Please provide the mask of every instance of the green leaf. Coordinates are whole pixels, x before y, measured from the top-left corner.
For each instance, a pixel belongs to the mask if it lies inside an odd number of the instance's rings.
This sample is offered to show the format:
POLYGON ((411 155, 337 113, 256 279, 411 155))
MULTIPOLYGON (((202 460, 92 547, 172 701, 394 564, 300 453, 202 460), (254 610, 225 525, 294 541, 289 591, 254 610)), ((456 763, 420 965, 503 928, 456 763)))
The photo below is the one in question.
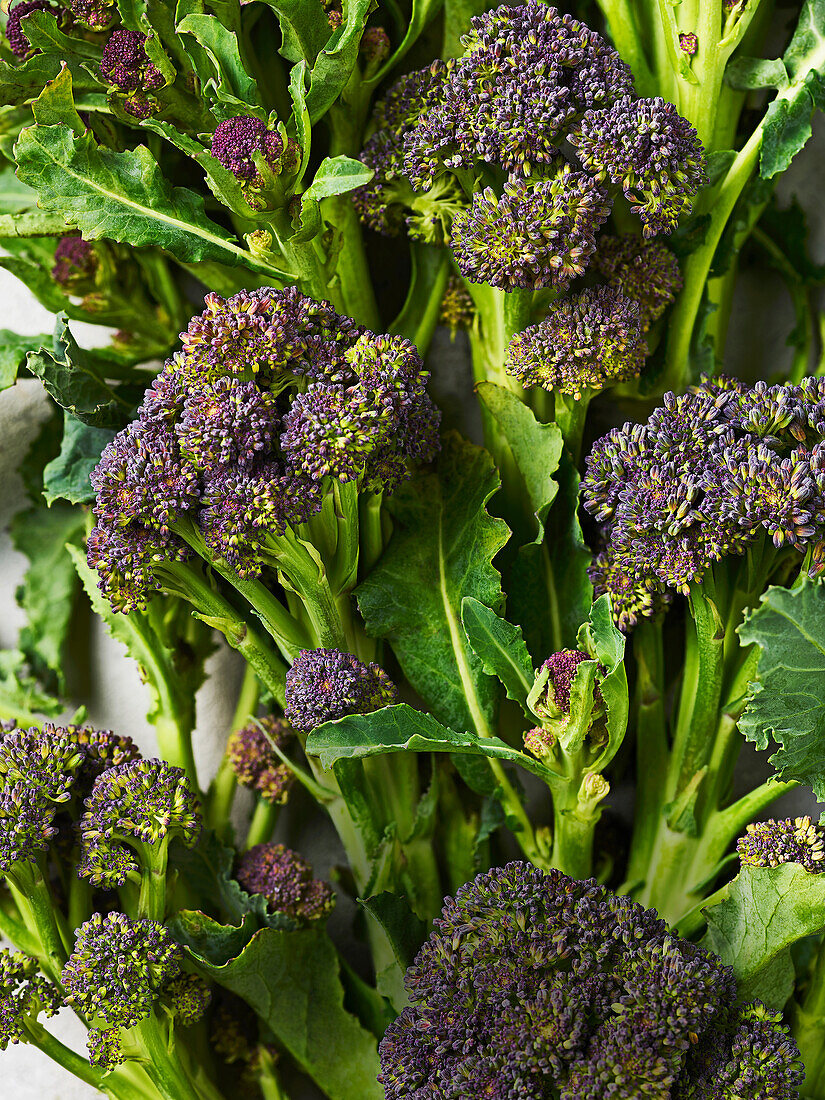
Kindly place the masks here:
POLYGON ((311 121, 307 106, 307 79, 308 69, 305 61, 301 61, 291 68, 288 88, 292 105, 292 118, 295 128, 298 145, 301 151, 301 160, 298 171, 297 178, 298 183, 303 179, 309 160, 311 145, 311 121))
POLYGON ((825 582, 806 579, 792 590, 772 586, 762 595, 760 606, 748 615, 738 631, 742 645, 759 645, 758 681, 751 684, 748 704, 739 724, 740 731, 760 749, 766 749, 772 740, 781 747, 769 758, 780 776, 785 780, 795 779, 812 786, 816 799, 825 801, 825 582))
POLYGON ((41 380, 46 390, 60 406, 85 423, 101 427, 118 425, 129 411, 116 397, 113 390, 100 379, 84 352, 78 346, 68 327, 65 312, 57 315, 52 352, 44 347, 27 354, 26 363, 28 369, 41 380))
POLYGON ((413 45, 426 27, 434 18, 444 6, 444 0, 413 0, 411 17, 406 24, 407 28, 401 43, 376 73, 364 82, 371 88, 377 87, 389 72, 397 66, 413 45))
POLYGON ((320 0, 263 0, 276 14, 281 29, 283 41, 280 52, 289 62, 296 63, 303 59, 311 66, 317 55, 327 42, 331 33, 329 21, 320 0))
POLYGON ((0 392, 15 383, 19 370, 25 365, 27 353, 35 349, 44 341, 50 341, 49 335, 32 336, 21 336, 7 329, 0 329, 0 392))
POLYGON ((737 979, 739 998, 744 1001, 760 999, 773 1009, 782 1009, 794 988, 794 972, 790 950, 792 945, 808 936, 820 933, 825 929, 825 875, 809 874, 800 864, 788 863, 772 868, 743 866, 738 876, 727 886, 723 900, 704 910, 709 927, 701 945, 719 956, 724 963, 733 967, 737 979))
POLYGON ((36 206, 37 197, 36 193, 18 179, 11 164, 0 168, 0 214, 17 214, 31 209, 36 206))
MULTIPOLYGON (((825 107, 825 0, 805 0, 795 33, 783 57, 784 67, 790 80, 787 86, 781 88, 769 106, 761 127, 760 174, 764 179, 770 179, 787 168, 793 158, 805 145, 812 133, 811 122, 813 111, 825 107)), ((778 69, 774 67, 773 75, 778 76, 778 69)))
POLYGON ((48 56, 41 54, 36 54, 20 62, 12 65, 0 59, 0 103, 7 105, 24 103, 38 95, 47 81, 52 79, 60 72, 61 62, 59 56, 48 56))
POLYGON ((71 72, 68 67, 64 64, 57 76, 46 84, 42 92, 32 104, 32 109, 36 123, 41 126, 47 126, 55 124, 67 124, 77 136, 82 134, 86 128, 80 118, 75 107, 71 72))
POLYGON ((6 719, 12 719, 24 726, 31 724, 37 716, 56 717, 64 708, 61 701, 44 692, 30 672, 25 655, 19 650, 0 650, 0 716, 6 719))
POLYGON ((783 89, 788 86, 789 80, 788 73, 782 60, 778 59, 760 59, 749 57, 737 57, 730 62, 725 71, 725 82, 731 87, 738 90, 753 90, 767 88, 783 89))
POLYGON ((22 583, 17 592, 17 602, 26 614, 26 624, 20 633, 19 645, 37 676, 62 693, 65 686, 64 669, 67 643, 71 627, 75 602, 79 589, 77 576, 66 544, 80 545, 85 529, 85 518, 82 511, 63 505, 48 509, 40 505, 16 514, 11 524, 10 533, 15 548, 30 560, 22 583))
POLYGON ((548 769, 528 755, 512 748, 497 737, 478 737, 471 733, 459 733, 443 725, 432 716, 401 703, 363 715, 352 715, 317 727, 307 738, 306 753, 319 756, 323 767, 329 767, 342 760, 352 760, 394 752, 449 752, 457 756, 467 755, 514 762, 544 780, 548 775, 548 769))
POLYGON ((43 478, 43 494, 48 505, 61 498, 75 504, 94 501, 95 493, 90 482, 90 475, 98 463, 104 447, 114 438, 114 430, 95 427, 84 423, 64 409, 64 431, 59 455, 45 466, 43 478))
POLYGON ((215 67, 218 79, 217 90, 250 105, 257 105, 260 101, 256 81, 247 73, 240 55, 238 40, 234 32, 223 25, 216 16, 203 14, 189 14, 178 24, 177 31, 182 34, 191 34, 207 52, 215 67))
POLYGON ((608 739, 599 757, 589 766, 594 770, 602 771, 612 759, 623 741, 627 730, 629 711, 628 683, 624 662, 626 638, 615 626, 611 611, 609 596, 603 595, 594 602, 589 610, 588 621, 581 627, 577 636, 577 645, 579 649, 592 655, 599 663, 604 671, 599 683, 599 688, 607 715, 606 723, 608 739))
POLYGON ((77 137, 67 125, 24 128, 15 147, 19 177, 37 191, 39 203, 46 209, 63 212, 81 231, 86 240, 107 238, 137 247, 154 244, 171 252, 181 262, 213 260, 232 265, 242 263, 254 268, 260 267, 252 256, 233 243, 229 234, 205 216, 202 197, 189 189, 170 186, 146 146, 119 153, 97 146, 91 131, 77 137))
POLYGON ((479 601, 471 597, 465 597, 461 606, 462 625, 473 651, 482 662, 484 671, 489 675, 496 676, 504 686, 507 696, 522 707, 528 717, 527 696, 533 684, 534 672, 531 658, 524 641, 521 628, 509 623, 479 601))
MULTIPOLYGON (((32 48, 40 50, 46 55, 59 58, 64 62, 70 59, 91 61, 96 67, 102 56, 102 45, 83 37, 70 37, 59 29, 55 13, 51 11, 35 11, 25 17, 25 33, 32 48)), ((87 84, 89 79, 87 74, 86 79, 87 84)))
POLYGON ((288 932, 266 929, 256 933, 240 954, 219 966, 191 947, 188 951, 200 972, 245 1000, 273 1032, 276 1039, 331 1100, 382 1100, 383 1090, 376 1080, 379 1072, 376 1041, 344 1007, 339 960, 334 947, 324 931, 311 929, 288 932))
POLYGON ((489 454, 453 433, 446 437, 436 470, 419 476, 401 488, 391 501, 397 525, 385 555, 355 593, 369 634, 388 639, 410 683, 439 720, 455 728, 475 730, 482 734, 492 728, 499 684, 486 675, 481 661, 472 650, 461 626, 461 603, 467 595, 498 612, 502 607, 501 577, 491 562, 509 538, 505 523, 488 515, 485 505, 501 484, 489 454))
POLYGON ((404 897, 386 891, 367 899, 359 899, 359 904, 382 928, 391 947, 396 963, 377 974, 377 985, 379 992, 389 999, 397 1013, 401 1012, 408 1002, 403 980, 405 972, 412 963, 427 935, 427 924, 414 913, 404 897))
POLYGON ((312 67, 310 79, 310 87, 306 100, 308 112, 313 124, 322 117, 344 89, 356 65, 360 43, 368 16, 373 6, 373 0, 349 0, 344 5, 344 22, 333 34, 325 47, 318 55, 312 67))
POLYGON ((334 158, 325 158, 319 167, 311 185, 301 196, 301 229, 290 239, 295 242, 311 240, 321 229, 320 201, 325 198, 348 193, 368 183, 374 173, 362 163, 345 156, 339 156, 334 158))

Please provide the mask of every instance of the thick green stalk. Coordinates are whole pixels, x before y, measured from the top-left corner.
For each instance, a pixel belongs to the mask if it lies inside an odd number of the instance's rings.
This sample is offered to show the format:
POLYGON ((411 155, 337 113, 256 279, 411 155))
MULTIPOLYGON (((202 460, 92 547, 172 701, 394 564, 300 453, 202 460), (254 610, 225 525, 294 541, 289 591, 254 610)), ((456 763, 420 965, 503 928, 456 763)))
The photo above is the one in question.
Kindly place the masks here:
MULTIPOLYGON (((237 786, 237 777, 227 753, 225 752, 208 792, 205 802, 204 816, 210 827, 223 835, 228 833, 231 811, 237 786)), ((254 717, 260 694, 260 683, 251 665, 247 663, 231 726, 232 733, 243 728, 254 717)))
POLYGON ((634 76, 638 93, 643 96, 650 96, 661 93, 646 58, 635 12, 630 0, 598 0, 599 6, 607 23, 609 33, 613 43, 624 61, 630 66, 634 76))
POLYGON ((138 917, 161 921, 165 920, 166 910, 166 880, 168 860, 168 849, 169 839, 168 835, 156 844, 144 843, 140 845, 141 881, 138 902, 138 917))
POLYGON ((553 812, 554 817, 552 854, 550 862, 552 867, 575 879, 586 879, 592 876, 594 832, 601 814, 599 807, 593 809, 579 800, 579 791, 582 775, 574 771, 566 784, 554 784, 552 788, 553 812))
POLYGON ((278 818, 280 807, 259 797, 256 803, 249 826, 243 850, 248 850, 256 845, 270 841, 278 818))
POLYGON ((108 1091, 104 1071, 92 1066, 86 1058, 76 1053, 50 1033, 38 1021, 26 1016, 23 1021, 25 1040, 35 1046, 62 1068, 91 1087, 101 1091, 108 1091))
POLYGON ((580 456, 583 432, 588 408, 594 391, 588 390, 577 400, 558 391, 554 392, 555 404, 555 412, 554 419, 561 431, 566 446, 574 464, 578 467, 580 456))
POLYGON ((37 956, 43 970, 56 984, 60 985, 60 975, 73 945, 73 938, 64 918, 53 898, 39 866, 33 863, 16 863, 6 877, 6 885, 28 930, 37 938, 40 946, 37 956))
POLYGON ((800 1094, 808 1100, 823 1100, 825 1096, 825 941, 820 941, 808 988, 802 1002, 793 1004, 790 1013, 792 1030, 805 1066, 805 1081, 800 1094))
POLYGON ((408 293, 401 311, 390 327, 390 332, 407 338, 416 346, 422 355, 426 354, 440 317, 442 300, 450 272, 450 254, 446 249, 420 242, 412 242, 410 247, 411 271, 408 293))
POLYGON ((152 1080, 164 1100, 219 1100, 220 1095, 214 1087, 202 1087, 196 1088, 178 1058, 171 1051, 178 1049, 170 1042, 167 1034, 167 1025, 160 1022, 154 1013, 136 1025, 134 1031, 135 1037, 145 1056, 145 1066, 147 1074, 152 1080))

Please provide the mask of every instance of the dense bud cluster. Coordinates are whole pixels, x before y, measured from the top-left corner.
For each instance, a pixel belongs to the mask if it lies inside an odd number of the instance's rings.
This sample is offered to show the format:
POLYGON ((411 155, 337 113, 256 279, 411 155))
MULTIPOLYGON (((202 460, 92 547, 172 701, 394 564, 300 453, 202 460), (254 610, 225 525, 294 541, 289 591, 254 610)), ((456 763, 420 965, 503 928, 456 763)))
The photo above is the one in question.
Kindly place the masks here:
POLYGON ((139 119, 147 118, 152 112, 152 102, 146 93, 163 86, 165 82, 162 73, 148 58, 145 50, 146 36, 140 32, 118 27, 112 33, 104 49, 99 68, 102 78, 127 96, 122 103, 125 111, 139 119))
POLYGON ((365 664, 352 655, 335 649, 302 650, 287 673, 285 715, 295 728, 306 734, 325 722, 333 721, 351 714, 365 714, 398 702, 397 689, 384 671, 375 663, 365 664))
POLYGON ((137 417, 106 449, 92 477, 97 524, 88 541, 89 564, 100 574, 100 587, 118 611, 141 606, 160 583, 157 572, 190 556, 186 544, 171 530, 176 520, 187 517, 196 523, 212 552, 224 558, 241 576, 257 576, 272 558, 273 539, 320 511, 329 477, 391 492, 408 475, 413 462, 430 460, 438 448, 439 414, 426 391, 428 375, 415 348, 401 337, 378 336, 336 313, 328 303, 313 301, 292 288, 244 291, 227 300, 209 293, 203 315, 193 318, 182 338, 182 350, 170 359, 145 396, 137 417))
POLYGON ((155 847, 174 836, 190 847, 194 845, 200 835, 201 819, 198 805, 184 771, 161 760, 140 760, 108 769, 95 782, 79 823, 79 831, 83 848, 83 858, 77 874, 88 879, 96 886, 107 889, 124 884, 130 872, 137 871, 140 864, 131 848, 139 849, 143 845, 155 847))
POLYGON ((104 916, 97 912, 78 929, 73 950, 61 974, 61 982, 66 992, 66 1001, 93 1024, 89 1037, 90 1061, 111 1069, 122 1060, 119 1029, 132 1027, 148 1016, 163 986, 178 975, 184 954, 161 923, 148 919, 131 919, 122 913, 112 912, 104 916))
POLYGON ((781 821, 770 820, 748 824, 746 834, 737 842, 737 851, 742 864, 760 867, 773 867, 788 863, 799 863, 810 873, 819 874, 825 872, 825 834, 820 826, 813 823, 810 817, 805 816, 781 821))
POLYGON ((525 387, 538 385, 549 391, 556 390, 579 401, 588 391, 594 392, 637 376, 641 370, 647 350, 638 303, 612 286, 596 286, 551 303, 546 318, 516 335, 507 349, 506 371, 521 381, 525 387))
POLYGON ((69 288, 75 284, 92 277, 98 264, 92 245, 78 236, 67 236, 60 239, 55 251, 52 277, 59 285, 69 288))
POLYGON ((595 559, 590 573, 598 594, 609 592, 618 626, 627 631, 639 618, 653 615, 674 590, 687 592, 713 562, 731 554, 741 554, 757 540, 768 537, 776 548, 791 547, 800 552, 811 551, 810 571, 821 571, 825 523, 825 382, 811 377, 798 385, 775 385, 759 382, 751 388, 726 378, 704 382, 692 392, 678 397, 670 392, 644 425, 627 423, 597 441, 590 454, 582 484, 582 504, 601 524, 606 548, 595 559))
POLYGON ((312 921, 326 918, 334 907, 334 894, 328 883, 313 878, 312 867, 302 856, 280 844, 264 843, 252 847, 240 857, 236 871, 236 879, 247 893, 264 895, 272 911, 283 913, 294 919, 312 921))
POLYGON ((670 1100, 710 1096, 756 1100, 794 1100, 803 1075, 797 1050, 778 1017, 757 1004, 738 1007, 733 971, 695 945, 673 936, 655 913, 590 881, 573 881, 557 871, 545 873, 523 862, 481 874, 446 901, 443 913, 405 978, 410 1004, 387 1031, 379 1047, 386 1100, 426 1100, 441 1097, 528 1097, 532 1100, 634 1100, 648 1095, 670 1100), (724 1082, 719 1092, 705 1090, 724 1082))
POLYGON ((677 258, 659 239, 638 238, 632 235, 615 237, 604 234, 600 237, 593 265, 609 286, 618 290, 626 297, 638 302, 642 327, 645 333, 674 300, 682 287, 682 278, 677 258))
POLYGON ((255 791, 266 801, 276 804, 286 803, 295 778, 293 771, 283 763, 273 750, 273 745, 282 750, 294 739, 294 732, 287 721, 271 716, 266 716, 257 722, 253 722, 234 732, 227 743, 227 752, 230 762, 240 784, 255 791))
POLYGON ((259 155, 266 163, 274 174, 297 167, 295 151, 289 143, 285 144, 279 133, 268 129, 264 122, 254 116, 235 116, 219 123, 212 137, 211 153, 225 168, 234 174, 239 181, 252 187, 260 187, 264 182, 258 166, 255 162, 255 156, 259 155))
POLYGON ((5 948, 0 951, 0 1050, 5 1051, 9 1045, 18 1043, 26 1037, 25 1024, 27 1020, 36 1020, 41 1013, 48 1017, 56 1015, 63 1003, 59 990, 40 972, 38 962, 22 953, 5 948))
POLYGON ((635 96, 631 72, 610 45, 579 21, 536 0, 500 7, 473 19, 459 58, 401 78, 375 112, 375 130, 361 157, 375 177, 354 196, 362 218, 371 228, 391 236, 405 225, 411 237, 450 244, 463 275, 505 289, 562 286, 585 269, 595 248, 595 237, 618 192, 624 192, 648 235, 671 231, 705 180, 703 152, 695 132, 669 103, 635 96), (475 178, 503 179, 503 186, 476 191, 475 178), (572 146, 584 170, 573 170, 565 145, 572 146))
POLYGON ((439 322, 449 328, 454 335, 457 330, 469 330, 472 326, 475 316, 475 308, 472 298, 459 277, 451 275, 448 280, 440 305, 439 322))
POLYGON ((9 47, 14 55, 19 58, 23 58, 30 52, 30 42, 23 30, 22 21, 25 16, 36 11, 47 11, 52 10, 48 0, 19 0, 16 4, 10 7, 5 28, 5 34, 9 47))

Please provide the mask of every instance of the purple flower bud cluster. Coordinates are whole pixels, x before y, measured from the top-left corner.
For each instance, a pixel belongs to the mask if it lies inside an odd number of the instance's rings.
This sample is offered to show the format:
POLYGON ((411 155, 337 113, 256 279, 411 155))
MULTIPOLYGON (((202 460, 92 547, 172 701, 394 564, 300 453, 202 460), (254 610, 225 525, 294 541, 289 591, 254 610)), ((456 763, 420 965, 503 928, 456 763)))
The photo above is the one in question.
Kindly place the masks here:
POLYGON ((78 1012, 96 1025, 89 1034, 89 1048, 92 1062, 111 1069, 122 1060, 119 1029, 131 1027, 148 1017, 163 986, 179 973, 184 954, 161 923, 148 919, 131 919, 122 913, 112 912, 104 916, 97 912, 78 929, 73 950, 61 974, 61 983, 66 992, 66 1001, 78 1012))
POLYGON ((618 290, 626 297, 638 302, 643 331, 647 332, 653 323, 661 317, 666 309, 675 299, 682 287, 682 278, 677 258, 659 239, 638 238, 632 235, 614 236, 601 235, 593 261, 594 268, 605 280, 607 285, 618 290))
POLYGON ((672 231, 679 217, 690 210, 695 193, 706 182, 703 151, 695 132, 670 103, 636 97, 630 70, 608 43, 578 20, 536 0, 503 6, 472 19, 461 58, 406 76, 389 93, 374 115, 375 130, 361 156, 375 178, 353 196, 363 222, 379 232, 392 236, 406 223, 411 236, 450 244, 462 275, 506 289, 562 286, 584 271, 595 249, 595 237, 618 192, 624 191, 647 236, 672 231), (577 183, 548 191, 544 183, 570 172, 569 145, 585 170, 572 173, 577 183), (477 177, 502 178, 504 184, 473 194, 477 177))
POLYGON ((205 981, 197 974, 181 972, 163 987, 163 1000, 174 1016, 176 1024, 185 1027, 192 1026, 203 1017, 212 1000, 212 991, 205 981))
POLYGON ((22 25, 22 21, 25 16, 36 11, 52 11, 51 4, 46 0, 19 0, 9 10, 5 30, 5 34, 9 47, 14 55, 19 58, 25 58, 31 48, 29 40, 25 34, 22 25))
POLYGON ((41 974, 37 961, 20 952, 5 948, 0 951, 0 1050, 5 1051, 8 1046, 26 1040, 25 1023, 27 1019, 36 1020, 41 1013, 48 1017, 54 1016, 62 1006, 63 1002, 59 990, 41 974))
POLYGON ((275 174, 298 167, 294 148, 285 144, 279 133, 268 129, 264 122, 254 116, 236 116, 220 122, 216 128, 212 138, 211 153, 224 167, 235 175, 238 180, 253 187, 260 187, 264 182, 258 166, 254 157, 258 154, 275 174))
POLYGON ((551 655, 544 663, 542 667, 548 674, 547 690, 552 690, 552 700, 555 708, 563 714, 570 714, 571 701, 570 694, 576 671, 581 663, 592 659, 589 654, 576 650, 563 650, 551 655))
POLYGON ((302 650, 287 673, 285 715, 295 728, 306 735, 321 724, 354 714, 366 714, 398 702, 397 689, 384 671, 375 663, 365 664, 352 655, 335 649, 302 650))
POLYGON ((165 82, 162 73, 148 58, 145 50, 146 34, 119 26, 112 33, 104 49, 99 68, 100 73, 104 80, 126 95, 123 104, 124 110, 138 119, 147 118, 152 113, 153 103, 147 93, 162 87, 165 82))
POLYGON ((821 571, 824 557, 819 549, 825 540, 825 382, 812 377, 797 385, 770 386, 760 381, 751 388, 727 379, 708 380, 681 397, 669 392, 645 424, 626 424, 595 442, 581 486, 584 508, 600 522, 605 549, 595 558, 590 572, 597 594, 610 593, 616 622, 623 631, 660 610, 674 590, 684 592, 701 579, 709 565, 728 555, 743 553, 754 542, 767 536, 776 548, 792 547, 801 553, 811 549, 811 572, 821 571))
POLYGON ((91 244, 78 236, 67 236, 61 238, 55 251, 52 277, 59 285, 69 288, 93 276, 97 267, 97 260, 91 244))
POLYGON ((227 742, 227 754, 239 783, 243 786, 256 791, 264 800, 274 804, 285 803, 294 784, 295 774, 273 751, 273 745, 283 751, 294 738, 294 732, 287 721, 268 715, 256 723, 252 723, 234 732, 227 742))
POLYGON ((551 303, 544 320, 523 330, 512 339, 507 351, 506 370, 526 386, 538 385, 549 391, 556 390, 579 401, 585 395, 636 377, 640 373, 647 350, 638 303, 614 287, 596 286, 551 303))
POLYGON ((472 297, 466 289, 462 280, 454 275, 450 275, 441 302, 438 322, 449 327, 453 334, 459 330, 469 330, 472 326, 476 313, 472 297))
POLYGON ((814 824, 809 816, 779 821, 771 820, 748 824, 746 834, 737 842, 737 850, 741 864, 762 867, 774 867, 787 863, 800 863, 809 873, 818 874, 825 872, 825 834, 820 826, 814 824))
POLYGON ((379 1047, 386 1100, 448 1096, 533 1097, 687 1097, 711 1094, 692 1090, 709 1066, 725 1067, 732 1080, 747 1080, 751 1087, 737 1095, 791 1100, 803 1074, 795 1045, 779 1022, 758 1003, 739 1008, 736 1002, 736 982, 731 969, 693 944, 672 935, 654 911, 614 895, 594 881, 574 881, 557 871, 543 872, 526 863, 513 863, 480 875, 445 901, 444 912, 404 978, 410 1004, 388 1029, 379 1047), (784 1054, 763 1064, 761 1051, 784 1054), (748 1037, 756 1041, 752 1053, 747 1048, 748 1037))
POLYGON ((254 846, 240 857, 236 871, 236 879, 247 893, 263 895, 272 910, 298 920, 314 921, 326 918, 333 909, 335 901, 332 889, 327 883, 313 878, 312 867, 302 856, 280 844, 267 843, 254 846))
POLYGON ((103 31, 112 25, 117 14, 114 0, 65 0, 66 6, 71 12, 74 19, 95 31, 103 31))
POLYGON ((320 510, 329 477, 359 481, 364 487, 391 491, 408 476, 412 463, 429 461, 438 449, 439 414, 426 391, 428 375, 415 348, 403 338, 376 335, 336 313, 327 302, 316 302, 290 289, 246 291, 226 300, 209 293, 203 313, 192 319, 176 353, 146 392, 138 417, 108 445, 92 477, 97 523, 88 540, 88 561, 99 573, 100 587, 118 611, 140 607, 161 584, 164 573, 190 557, 187 546, 173 529, 183 516, 195 521, 210 548, 243 576, 257 576, 269 560, 272 539, 320 510))

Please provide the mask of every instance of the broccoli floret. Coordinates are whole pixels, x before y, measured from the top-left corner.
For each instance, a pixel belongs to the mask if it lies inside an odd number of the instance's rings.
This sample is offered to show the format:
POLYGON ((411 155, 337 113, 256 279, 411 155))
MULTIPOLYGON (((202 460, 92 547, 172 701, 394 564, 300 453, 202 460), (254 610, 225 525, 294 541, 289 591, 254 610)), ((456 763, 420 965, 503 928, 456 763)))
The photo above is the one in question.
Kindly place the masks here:
POLYGON ((379 232, 394 236, 405 224, 410 237, 450 245, 460 270, 470 279, 504 289, 563 286, 584 271, 594 250, 594 235, 611 210, 613 196, 623 190, 648 234, 672 231, 678 216, 691 208, 693 196, 706 181, 702 151, 694 131, 669 103, 636 98, 630 70, 611 46, 577 20, 535 0, 516 6, 506 5, 472 19, 462 57, 403 77, 375 110, 374 131, 361 156, 375 176, 354 198, 363 222, 379 232), (574 147, 585 171, 573 170, 567 158, 566 143, 574 147), (476 180, 499 181, 478 192, 476 180))
POLYGON ((5 35, 12 53, 19 58, 24 58, 29 52, 31 48, 29 40, 23 30, 22 21, 25 16, 35 11, 52 11, 51 4, 46 0, 20 0, 9 9, 5 30, 5 35))
POLYGON ((335 901, 332 889, 327 883, 313 878, 311 865, 297 853, 280 844, 265 843, 254 846, 240 857, 236 871, 236 879, 247 893, 264 895, 271 909, 298 920, 314 921, 326 918, 333 909, 335 901))
POLYGON ((294 148, 286 144, 278 133, 268 129, 260 119, 250 116, 237 116, 225 120, 218 124, 212 138, 211 153, 222 165, 244 183, 259 188, 264 182, 254 159, 254 154, 259 154, 266 162, 273 173, 278 174, 282 171, 294 169, 297 165, 294 148))
POLYGON ((188 549, 170 528, 184 516, 194 520, 208 545, 242 576, 256 576, 277 557, 272 540, 318 513, 330 488, 326 479, 357 480, 362 488, 390 492, 409 475, 414 463, 429 461, 438 449, 439 414, 425 389, 429 376, 416 349, 405 339, 368 333, 353 321, 291 289, 241 292, 228 300, 207 294, 204 313, 192 319, 182 338, 182 348, 167 363, 146 394, 137 417, 107 446, 92 476, 97 524, 88 541, 88 561, 99 574, 101 588, 117 611, 141 607, 161 583, 162 566, 188 559, 188 549))
POLYGON ((698 37, 695 33, 689 32, 679 34, 679 45, 681 50, 690 57, 695 56, 698 51, 699 43, 698 37))
POLYGON ((543 872, 526 863, 513 863, 478 876, 446 901, 442 915, 404 979, 410 1003, 388 1030, 380 1045, 381 1077, 387 1100, 518 1096, 538 1100, 594 1100, 608 1096, 630 1100, 649 1095, 664 1100, 712 1095, 703 1091, 707 1066, 719 1067, 720 1099, 733 1100, 747 1081, 749 1100, 791 1099, 801 1079, 797 1050, 777 1018, 757 1004, 737 1008, 734 973, 711 954, 671 934, 655 913, 590 881, 574 881, 557 871, 543 872))
POLYGON ((55 1015, 63 1005, 61 993, 40 971, 37 961, 22 953, 4 948, 0 952, 0 1050, 6 1050, 8 1046, 26 1040, 26 1021, 36 1021, 41 1013, 47 1017, 55 1015))
POLYGON ((212 991, 202 978, 192 973, 184 972, 179 974, 166 984, 163 989, 163 1004, 173 1016, 176 1023, 184 1027, 190 1027, 202 1019, 212 1000, 212 991))
POLYGON ((241 785, 256 791, 263 799, 274 804, 285 803, 294 784, 294 773, 275 753, 272 748, 273 744, 283 751, 294 738, 293 728, 284 720, 267 715, 257 723, 252 723, 234 732, 227 743, 227 751, 231 765, 241 785))
POLYGON ((454 275, 450 275, 441 302, 439 314, 439 322, 449 327, 453 336, 459 330, 469 330, 472 326, 476 313, 473 301, 462 280, 454 275))
POLYGON ((116 17, 115 0, 66 0, 66 6, 77 21, 95 31, 102 31, 111 26, 116 17))
POLYGON ((762 867, 773 867, 787 863, 800 863, 809 873, 818 874, 825 872, 825 834, 820 826, 814 824, 809 815, 781 821, 771 820, 749 824, 745 835, 738 840, 737 849, 741 864, 762 867))
POLYGON ((585 395, 636 377, 640 372, 647 352, 638 304, 613 287, 598 286, 552 302, 544 320, 525 329, 512 339, 507 351, 506 370, 526 386, 538 385, 549 391, 555 390, 579 400, 585 395))
POLYGON ((682 277, 677 259, 660 240, 640 238, 630 235, 615 237, 605 235, 599 238, 597 250, 593 259, 593 266, 605 279, 608 286, 618 289, 625 297, 633 299, 639 305, 642 327, 645 332, 661 317, 665 310, 675 299, 682 287, 682 277))
POLYGON ((93 277, 97 267, 97 260, 92 245, 78 236, 67 236, 61 238, 55 251, 52 278, 61 286, 70 288, 93 277))
POLYGON ((97 912, 78 929, 73 951, 60 975, 67 1002, 92 1024, 88 1042, 92 1062, 111 1069, 122 1060, 120 1045, 120 1029, 132 1027, 148 1017, 163 987, 179 973, 184 952, 173 940, 162 924, 150 919, 131 919, 122 913, 112 912, 104 916, 97 912))
POLYGON ((139 32, 120 27, 113 31, 104 49, 99 68, 102 77, 110 84, 125 92, 132 92, 139 89, 150 90, 160 87, 164 82, 162 75, 155 65, 150 62, 145 51, 146 36, 139 32))
POLYGON ((323 723, 354 714, 365 714, 398 702, 397 689, 384 671, 375 663, 365 664, 352 655, 333 649, 302 650, 286 675, 286 693, 285 716, 296 729, 307 734, 323 723))
POLYGON ((198 804, 183 770, 159 760, 142 760, 109 769, 96 780, 78 825, 84 854, 77 874, 88 879, 96 886, 107 889, 124 884, 131 872, 137 872, 142 864, 157 860, 159 851, 164 850, 174 836, 188 846, 194 846, 200 834, 201 820, 198 804))
MULTIPOLYGON (((822 379, 813 378, 796 385, 769 386, 762 381, 751 388, 725 379, 702 383, 685 396, 667 395, 645 424, 616 428, 594 445, 582 483, 583 506, 601 523, 606 550, 595 558, 590 572, 597 594, 610 593, 616 620, 626 630, 639 618, 654 614, 673 591, 686 592, 712 564, 728 555, 741 554, 758 540, 768 538, 776 548, 793 547, 801 554, 822 545, 825 481, 821 470, 825 453, 822 379)), ((811 573, 822 571, 818 555, 812 552, 811 573)))

